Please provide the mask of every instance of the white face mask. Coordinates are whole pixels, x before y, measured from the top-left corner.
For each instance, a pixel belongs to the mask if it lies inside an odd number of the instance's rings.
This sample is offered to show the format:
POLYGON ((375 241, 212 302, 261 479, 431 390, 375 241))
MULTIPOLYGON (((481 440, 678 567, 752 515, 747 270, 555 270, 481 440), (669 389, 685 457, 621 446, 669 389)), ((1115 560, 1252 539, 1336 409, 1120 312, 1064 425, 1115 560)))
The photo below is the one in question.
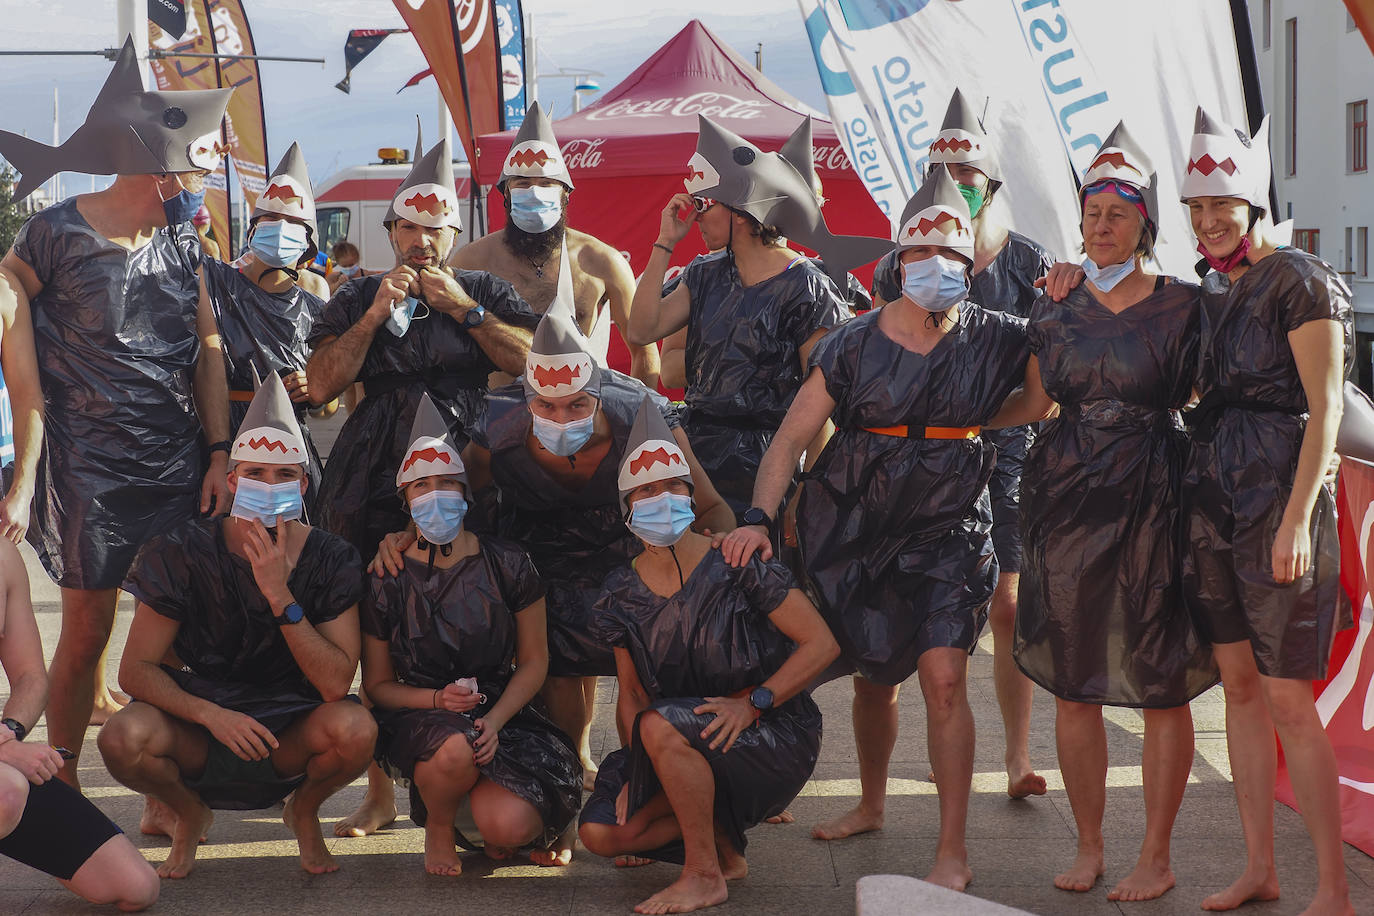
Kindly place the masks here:
POLYGON ((1088 280, 1102 292, 1107 293, 1134 272, 1136 265, 1134 255, 1122 263, 1100 267, 1089 257, 1085 257, 1081 263, 1088 280))
POLYGON ((969 287, 964 262, 937 255, 922 260, 903 264, 903 294, 926 311, 942 312, 963 301, 967 296, 969 287))

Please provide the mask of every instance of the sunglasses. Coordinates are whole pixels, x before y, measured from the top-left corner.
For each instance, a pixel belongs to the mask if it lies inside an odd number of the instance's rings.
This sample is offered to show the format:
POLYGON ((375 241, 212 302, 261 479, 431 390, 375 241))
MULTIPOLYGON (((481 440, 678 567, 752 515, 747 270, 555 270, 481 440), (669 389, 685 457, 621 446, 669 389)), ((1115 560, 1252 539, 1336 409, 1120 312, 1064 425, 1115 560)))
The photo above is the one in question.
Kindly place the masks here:
POLYGON ((693 200, 695 211, 700 214, 705 212, 717 203, 713 198, 694 196, 693 200))

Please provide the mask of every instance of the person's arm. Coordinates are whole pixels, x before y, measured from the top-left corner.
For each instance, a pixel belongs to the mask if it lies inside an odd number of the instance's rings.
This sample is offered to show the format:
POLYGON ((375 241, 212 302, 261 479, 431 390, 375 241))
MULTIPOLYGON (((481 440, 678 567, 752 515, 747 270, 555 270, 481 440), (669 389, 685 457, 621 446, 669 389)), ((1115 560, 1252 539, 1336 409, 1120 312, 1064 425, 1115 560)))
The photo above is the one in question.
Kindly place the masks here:
MULTIPOLYGON (((624 338, 628 341, 629 322, 636 290, 635 278, 626 259, 609 245, 601 245, 594 248, 595 256, 603 268, 597 273, 605 278, 605 290, 610 316, 624 338)), ((652 391, 657 391, 660 380, 660 358, 658 348, 652 343, 640 345, 627 345, 631 358, 630 374, 641 381, 652 391)))
MULTIPOLYGON (((28 579, 22 558, 13 544, 0 541, 0 571, 3 575, 4 588, 3 617, 0 621, 0 664, 8 681, 10 692, 0 717, 14 719, 31 731, 43 712, 48 696, 48 684, 40 635, 31 605, 28 579)), ((60 755, 44 742, 20 742, 8 727, 0 725, 0 763, 15 768, 34 785, 40 785, 55 776, 65 763, 60 755)))
POLYGON ((690 309, 690 294, 685 283, 680 283, 666 298, 661 293, 672 250, 684 237, 697 217, 692 199, 688 194, 675 194, 662 211, 659 234, 650 252, 648 262, 635 290, 625 335, 627 346, 651 345, 687 325, 690 309), (685 219, 678 215, 685 212, 685 219))
POLYGON ((675 440, 683 452, 690 468, 693 484, 693 498, 696 509, 696 520, 692 527, 700 532, 723 533, 732 529, 735 525, 734 515, 728 504, 720 494, 692 450, 688 437, 682 427, 672 429, 675 440))
MULTIPOLYGON (((795 644, 795 648, 781 667, 761 684, 773 693, 774 709, 797 695, 821 673, 839 654, 839 647, 827 625, 809 600, 798 589, 792 588, 788 593, 782 604, 769 614, 769 621, 795 644)), ((756 722, 760 716, 747 697, 713 697, 693 711, 699 715, 710 713, 716 716, 702 731, 701 738, 710 740, 711 749, 721 747, 723 753, 728 753, 739 733, 756 722)))
MULTIPOLYGON (((835 431, 833 421, 828 417, 817 433, 807 445, 804 453, 803 470, 810 471, 835 431)), ((807 377, 811 353, 815 346, 831 329, 819 328, 811 335, 799 350, 798 354, 803 378, 807 377)))
POLYGON ((403 265, 396 268, 383 279, 372 302, 352 325, 342 335, 326 337, 319 341, 306 365, 310 403, 318 406, 336 398, 355 381, 375 336, 390 316, 393 305, 407 298, 416 279, 415 270, 403 265))
POLYGON ((660 355, 659 379, 664 388, 685 388, 687 383, 685 356, 687 329, 683 327, 663 340, 660 355))
MULTIPOLYGON (((281 630, 294 659, 304 675, 326 702, 340 700, 348 695, 358 664, 361 646, 357 606, 353 605, 335 618, 315 625, 306 617, 297 623, 281 625, 281 630)), ((244 546, 258 588, 269 604, 273 615, 279 620, 288 605, 297 602, 286 584, 293 564, 286 550, 286 538, 279 533, 275 541, 260 520, 248 520, 244 546)))
MULTIPOLYGON (((496 367, 514 376, 523 373, 532 339, 531 330, 503 322, 491 309, 487 309, 483 322, 467 331, 496 367)), ((448 315, 461 323, 468 313, 480 304, 470 296, 460 281, 446 271, 428 267, 419 274, 419 282, 426 302, 430 307, 448 315)))
POLYGON ((639 678, 631 655, 627 649, 616 646, 613 650, 616 667, 616 675, 618 683, 616 714, 617 729, 623 746, 630 746, 632 738, 634 723, 638 715, 648 707, 651 701, 639 678))
POLYGON ((330 295, 329 285, 325 277, 308 269, 301 269, 297 283, 301 289, 322 299, 327 300, 330 295))
POLYGON ((481 733, 473 744, 474 758, 479 765, 491 761, 499 745, 499 730, 540 691, 545 681, 549 661, 546 630, 545 598, 540 598, 515 614, 517 624, 516 669, 500 698, 487 712, 474 723, 481 733))
MULTIPOLYGON (((208 444, 230 440, 233 434, 230 428, 228 391, 224 356, 221 339, 203 276, 199 280, 199 299, 197 313, 197 333, 200 339, 200 347, 193 373, 193 398, 208 444)), ((228 454, 222 450, 216 450, 209 455, 209 467, 202 482, 200 512, 221 516, 229 511, 233 499, 227 486, 228 454)))
MULTIPOLYGON (((836 405, 826 389, 824 374, 819 368, 813 368, 793 402, 759 467, 751 505, 777 512, 805 449, 829 419, 836 405)), ((745 526, 731 531, 722 544, 722 554, 731 566, 742 566, 757 549, 765 560, 772 558, 772 550, 767 531, 761 526, 745 526)))
POLYGON ((1007 397, 998 411, 992 418, 983 424, 983 428, 992 429, 1020 426, 1048 419, 1057 413, 1057 406, 1044 390, 1038 364, 1038 357, 1031 355, 1027 363, 1022 386, 1007 397))
POLYGON ((3 321, 3 344, 0 348, 0 366, 12 406, 15 467, 13 482, 0 505, 0 535, 16 544, 23 540, 28 526, 30 505, 34 494, 35 479, 44 433, 44 402, 40 385, 31 314, 27 295, 17 276, 0 267, 0 317, 3 321))
POLYGON ((16 254, 12 247, 0 261, 0 267, 17 277, 26 295, 30 301, 36 298, 43 289, 43 285, 38 278, 32 266, 26 262, 16 254))
POLYGON ((1288 333, 1289 343, 1308 404, 1309 417, 1303 436, 1293 484, 1272 548, 1272 568, 1275 581, 1281 584, 1294 581, 1306 572, 1311 562, 1310 520, 1313 507, 1335 447, 1336 436, 1343 410, 1343 328, 1337 320, 1318 319, 1306 322, 1288 333))

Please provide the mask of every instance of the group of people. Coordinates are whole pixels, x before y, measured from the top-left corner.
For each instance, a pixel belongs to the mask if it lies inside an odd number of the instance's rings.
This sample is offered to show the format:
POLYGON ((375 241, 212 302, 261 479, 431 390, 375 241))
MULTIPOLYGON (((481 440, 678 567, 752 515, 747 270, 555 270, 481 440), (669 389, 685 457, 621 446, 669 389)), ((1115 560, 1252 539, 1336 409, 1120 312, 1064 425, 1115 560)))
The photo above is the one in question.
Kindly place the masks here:
MULTIPOLYGON (((454 252, 460 211, 447 140, 418 153, 385 218, 397 266, 321 288, 307 273, 320 245, 308 172, 294 144, 258 196, 245 253, 230 264, 204 257, 190 219, 220 153, 218 126, 229 92, 146 92, 128 44, 75 141, 115 184, 35 213, 0 266, 1 361, 15 407, 16 461, 0 513, 8 542, 28 536, 63 594, 49 693, 18 554, 0 541, 6 620, 0 655, 12 688, 0 730, 0 851, 53 873, 82 895, 136 909, 157 898, 153 872, 113 824, 73 790, 87 724, 105 719, 97 744, 111 775, 147 798, 139 829, 171 837, 160 877, 186 877, 219 809, 282 808, 308 873, 337 869, 318 819, 322 802, 366 771, 365 800, 333 833, 364 837, 396 819, 395 786, 407 787, 429 874, 460 875, 460 848, 566 866, 575 842, 621 866, 680 862, 681 875, 635 911, 677 913, 720 904, 747 870, 746 830, 784 819, 820 754, 821 718, 810 688, 852 673, 861 796, 855 809, 812 830, 831 840, 881 828, 900 684, 918 675, 941 825, 929 881, 962 891, 972 878, 965 836, 976 737, 966 689, 968 658, 990 616, 1011 798, 1045 794, 1027 751, 1033 683, 1055 695, 1058 754, 1078 830, 1078 855, 1054 884, 1087 892, 1104 876, 1105 704, 1144 709, 1146 834, 1137 862, 1108 896, 1145 901, 1171 889, 1170 838, 1193 759, 1191 699, 1223 679, 1230 753, 1248 856, 1243 876, 1202 905, 1217 910, 1277 897, 1272 818, 1276 729, 1318 858, 1316 913, 1349 913, 1333 759, 1308 683, 1324 674, 1333 635, 1347 620, 1327 471, 1333 453, 1351 344, 1349 293, 1329 265, 1272 239, 1267 144, 1199 113, 1183 187, 1203 261, 1201 286, 1153 271, 1160 189, 1148 156, 1120 125, 1098 151, 1078 196, 1085 258, 1065 265, 1002 220, 996 142, 957 91, 893 241, 832 235, 824 226, 806 119, 779 152, 766 151, 703 115, 684 190, 669 201, 638 284, 619 252, 566 224, 573 183, 546 115, 533 105, 499 176, 508 225, 454 252), (594 761, 589 738, 597 677, 616 676, 618 749, 594 761), (308 432, 308 415, 361 384, 361 394, 323 467, 308 432), (137 603, 118 674, 129 702, 106 689, 103 663, 119 587, 137 603), (674 250, 695 224, 711 251, 664 283, 674 250), (854 317, 851 269, 878 260, 871 311, 854 317), (631 375, 606 366, 607 320, 631 345, 631 375), (33 825, 61 821, 83 842, 33 843, 33 825), (47 701, 49 749, 20 744, 47 701), (686 378, 684 405, 656 393, 670 369, 686 378)), ((21 192, 46 178, 42 145, 0 131, 0 153, 22 169, 21 192)))

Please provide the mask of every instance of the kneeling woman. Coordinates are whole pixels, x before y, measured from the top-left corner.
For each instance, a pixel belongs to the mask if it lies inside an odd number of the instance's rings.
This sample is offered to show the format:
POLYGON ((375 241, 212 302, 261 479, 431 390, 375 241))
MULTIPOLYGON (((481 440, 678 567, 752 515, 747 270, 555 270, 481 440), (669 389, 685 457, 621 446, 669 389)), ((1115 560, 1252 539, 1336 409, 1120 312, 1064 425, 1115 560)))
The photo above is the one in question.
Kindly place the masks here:
POLYGON ((548 661, 544 616, 544 587, 525 552, 509 542, 477 537, 462 528, 466 475, 442 417, 426 395, 420 406, 397 482, 421 537, 404 552, 404 568, 398 576, 374 579, 370 598, 363 604, 363 681, 379 723, 378 756, 383 766, 411 782, 411 820, 426 828, 425 869, 435 875, 461 874, 455 841, 474 846, 478 837, 455 834, 455 820, 464 801, 489 856, 500 859, 519 847, 533 846, 532 860, 543 865, 568 864, 571 846, 557 842, 575 818, 580 801, 581 768, 571 743, 542 715, 528 706, 544 682, 548 661))
POLYGON ((707 537, 688 531, 693 516, 689 466, 658 411, 646 397, 637 417, 618 480, 629 527, 646 545, 634 562, 611 573, 596 609, 595 628, 614 649, 619 685, 617 720, 629 743, 603 760, 594 791, 582 815, 580 836, 587 849, 602 856, 638 855, 684 863, 678 881, 635 907, 641 913, 686 912, 726 901, 726 880, 746 874, 744 830, 783 810, 805 784, 815 765, 821 739, 821 713, 803 688, 837 656, 839 649, 816 610, 795 587, 785 566, 757 558, 737 569, 729 566, 707 537))

